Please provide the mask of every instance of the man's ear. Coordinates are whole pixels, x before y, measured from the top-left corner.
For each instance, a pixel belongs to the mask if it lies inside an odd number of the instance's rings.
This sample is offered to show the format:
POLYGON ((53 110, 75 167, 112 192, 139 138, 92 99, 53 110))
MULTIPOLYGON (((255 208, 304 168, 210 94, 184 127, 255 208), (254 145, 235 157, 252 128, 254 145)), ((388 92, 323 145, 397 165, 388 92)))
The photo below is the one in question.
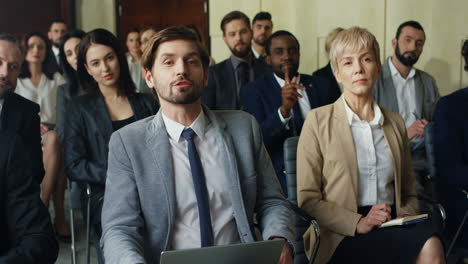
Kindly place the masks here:
POLYGON ((151 71, 146 69, 142 69, 145 71, 145 80, 148 86, 148 87, 153 88, 154 88, 154 81, 151 71))
POLYGON ((270 55, 267 55, 265 58, 265 62, 270 65, 271 65, 271 59, 270 55))
POLYGON ((46 34, 48 35, 48 39, 51 40, 52 38, 52 32, 50 31, 46 34))
POLYGON ((224 41, 226 45, 228 45, 225 34, 223 34, 223 41, 224 41))
POLYGON ((394 51, 396 48, 397 43, 397 39, 395 38, 393 38, 392 41, 392 47, 394 51))

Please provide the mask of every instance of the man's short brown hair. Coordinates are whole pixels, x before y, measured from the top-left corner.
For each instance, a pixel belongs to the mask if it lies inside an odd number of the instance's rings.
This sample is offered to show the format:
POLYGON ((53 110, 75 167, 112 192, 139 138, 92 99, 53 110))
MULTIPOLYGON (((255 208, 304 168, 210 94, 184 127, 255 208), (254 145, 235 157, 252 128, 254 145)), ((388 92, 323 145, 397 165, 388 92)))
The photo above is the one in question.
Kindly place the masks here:
POLYGON ((144 69, 151 71, 154 64, 155 59, 158 48, 161 44, 168 41, 177 40, 185 40, 192 41, 196 44, 197 50, 200 56, 202 64, 204 69, 208 69, 210 59, 208 53, 205 48, 200 42, 194 32, 184 26, 172 26, 160 31, 153 36, 148 45, 142 57, 142 64, 144 69))
POLYGON ((236 11, 233 11, 225 15, 222 20, 220 26, 223 33, 223 37, 225 34, 225 25, 234 20, 239 20, 237 19, 243 20, 248 28, 250 28, 250 21, 249 17, 240 11, 236 11))

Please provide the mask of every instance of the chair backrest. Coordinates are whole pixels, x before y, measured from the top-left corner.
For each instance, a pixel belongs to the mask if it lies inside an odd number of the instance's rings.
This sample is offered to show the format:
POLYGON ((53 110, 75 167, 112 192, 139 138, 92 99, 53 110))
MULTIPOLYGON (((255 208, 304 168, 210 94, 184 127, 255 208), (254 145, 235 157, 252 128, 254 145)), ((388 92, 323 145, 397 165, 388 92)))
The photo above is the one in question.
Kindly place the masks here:
MULTIPOLYGON (((284 145, 284 155, 285 171, 287 187, 288 195, 288 200, 293 204, 297 205, 297 195, 296 191, 297 187, 296 180, 296 160, 297 146, 299 137, 292 137, 285 140, 284 145)), ((304 247, 302 235, 303 235, 310 225, 310 223, 304 220, 298 215, 294 213, 293 217, 296 233, 296 255, 294 261, 295 264, 301 264, 308 263, 308 261, 304 251, 304 247)))
POLYGON ((425 127, 424 134, 425 142, 425 146, 427 162, 427 166, 429 174, 430 179, 435 180, 436 176, 435 158, 434 143, 435 139, 434 134, 434 122, 429 122, 425 127))

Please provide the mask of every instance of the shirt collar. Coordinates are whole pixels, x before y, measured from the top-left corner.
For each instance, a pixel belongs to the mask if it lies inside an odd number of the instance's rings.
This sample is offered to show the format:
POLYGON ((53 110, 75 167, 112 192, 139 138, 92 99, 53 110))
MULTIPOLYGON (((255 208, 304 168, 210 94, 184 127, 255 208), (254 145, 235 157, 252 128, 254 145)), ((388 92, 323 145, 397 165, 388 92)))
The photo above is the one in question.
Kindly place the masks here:
MULTIPOLYGON (((183 125, 169 118, 162 112, 162 117, 168 134, 171 139, 177 142, 180 140, 183 130, 187 128, 183 125)), ((203 139, 205 134, 207 123, 208 122, 204 113, 202 109, 197 117, 189 127, 194 131, 199 138, 203 139)))
POLYGON ((58 56, 59 54, 59 48, 55 47, 57 46, 52 45, 52 49, 55 56, 58 56))
POLYGON ((242 62, 246 62, 249 65, 251 65, 252 60, 251 57, 246 61, 242 61, 233 56, 230 57, 230 58, 232 65, 234 69, 238 69, 237 68, 242 62))
MULTIPOLYGON (((390 70, 392 76, 398 76, 403 79, 404 79, 400 74, 394 65, 392 61, 391 56, 389 60, 388 58, 388 62, 390 70)), ((416 72, 415 68, 413 67, 412 67, 406 79, 407 80, 413 78, 416 72)))
MULTIPOLYGON (((274 73, 273 74, 276 80, 280 87, 283 87, 285 84, 285 80, 281 78, 274 73)), ((300 81, 300 74, 298 74, 297 77, 297 82, 299 85, 300 81)))
POLYGON ((258 59, 260 56, 260 54, 256 52, 255 48, 254 48, 252 44, 251 48, 252 52, 254 56, 254 57, 258 59))
MULTIPOLYGON (((384 121, 384 117, 382 113, 380 108, 374 100, 373 109, 374 107, 374 119, 368 123, 371 125, 378 125, 382 126, 384 121)), ((362 122, 362 121, 351 109, 346 102, 346 101, 343 95, 343 102, 345 107, 347 118, 349 125, 351 125, 354 123, 362 122)))

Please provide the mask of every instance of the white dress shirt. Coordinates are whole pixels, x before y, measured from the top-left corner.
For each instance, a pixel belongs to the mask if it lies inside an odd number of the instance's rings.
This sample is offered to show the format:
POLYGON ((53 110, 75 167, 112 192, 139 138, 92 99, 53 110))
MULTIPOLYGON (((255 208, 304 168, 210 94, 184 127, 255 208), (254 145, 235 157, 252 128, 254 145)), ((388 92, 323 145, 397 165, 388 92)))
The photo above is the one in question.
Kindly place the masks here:
MULTIPOLYGON (((223 245, 239 243, 240 240, 229 194, 230 190, 226 181, 226 176, 223 159, 224 155, 219 147, 222 143, 218 140, 214 128, 201 110, 200 114, 190 127, 197 134, 194 138, 194 142, 201 161, 206 181, 209 198, 210 212, 214 238, 214 245, 223 245)), ((174 230, 172 240, 171 249, 199 248, 201 244, 197 200, 194 189, 191 170, 188 155, 187 143, 181 135, 185 127, 181 124, 169 119, 163 112, 162 116, 169 138, 171 152, 174 171, 175 183, 176 209, 176 218, 174 224, 174 230)))
POLYGON ((60 49, 52 45, 52 50, 54 54, 54 56, 57 62, 57 65, 60 65, 59 50, 60 49))
POLYGON ((256 59, 257 59, 261 56, 260 55, 255 49, 252 44, 251 49, 253 54, 256 59))
POLYGON ((63 78, 57 71, 53 76, 53 78, 51 81, 43 72, 38 87, 34 86, 30 78, 19 78, 17 84, 15 92, 20 95, 40 105, 40 117, 41 123, 56 124, 56 107, 57 87, 65 82, 63 78))
POLYGON ((142 66, 141 61, 136 61, 134 62, 132 61, 133 59, 130 53, 128 52, 126 55, 127 60, 131 77, 137 89, 137 92, 140 92, 141 88, 140 85, 142 77, 142 66))
POLYGON ((391 59, 389 59, 388 62, 393 82, 396 92, 397 100, 399 109, 399 113, 402 117, 405 122, 406 127, 408 127, 414 123, 418 119, 419 119, 421 114, 419 110, 416 105, 415 84, 414 78, 416 71, 414 68, 411 69, 406 79, 403 78, 393 64, 391 59))
MULTIPOLYGON (((305 90, 297 89, 297 91, 302 97, 303 98, 299 98, 297 102, 299 105, 303 120, 305 120, 308 112, 311 110, 310 102, 306 91, 305 90)), ((278 112, 281 122, 288 128, 289 128, 287 125, 290 119, 291 119, 293 115, 293 111, 291 108, 291 114, 288 118, 284 118, 282 115, 280 110, 281 106, 278 108, 278 112)), ((275 78, 277 82, 281 88, 285 85, 285 80, 281 78, 274 73, 273 73, 275 78)), ((303 86, 300 81, 300 74, 298 74, 297 79, 297 83, 302 86, 303 86)))
POLYGON ((390 205, 394 204, 395 195, 394 180, 394 167, 393 156, 383 133, 382 126, 384 118, 378 105, 374 102, 374 119, 369 122, 360 119, 349 107, 343 97, 343 101, 345 106, 348 121, 352 132, 356 153, 358 165, 359 185, 358 206, 371 206, 380 203, 385 203, 390 205))

